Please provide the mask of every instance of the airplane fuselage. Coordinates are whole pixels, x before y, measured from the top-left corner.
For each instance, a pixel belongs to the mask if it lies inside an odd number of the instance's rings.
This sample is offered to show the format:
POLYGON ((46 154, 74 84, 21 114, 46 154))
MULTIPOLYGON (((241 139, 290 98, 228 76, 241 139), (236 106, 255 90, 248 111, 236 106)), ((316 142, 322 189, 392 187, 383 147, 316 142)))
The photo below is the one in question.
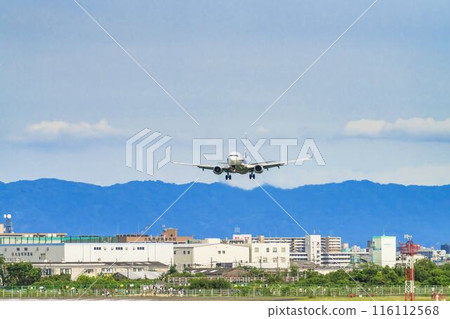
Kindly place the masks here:
POLYGON ((237 152, 233 152, 232 154, 231 152, 227 158, 227 163, 230 167, 230 171, 233 173, 245 174, 249 172, 249 169, 247 165, 246 160, 241 154, 237 152))

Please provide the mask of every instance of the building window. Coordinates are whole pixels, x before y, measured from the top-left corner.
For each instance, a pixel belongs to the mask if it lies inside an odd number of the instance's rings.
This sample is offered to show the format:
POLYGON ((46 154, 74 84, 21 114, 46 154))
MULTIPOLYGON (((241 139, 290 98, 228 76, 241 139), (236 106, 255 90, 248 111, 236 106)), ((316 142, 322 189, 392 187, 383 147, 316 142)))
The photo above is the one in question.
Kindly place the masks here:
POLYGON ((281 250, 282 253, 285 253, 286 252, 286 248, 284 247, 282 247, 281 250))
POLYGON ((273 263, 277 263, 278 259, 277 261, 277 258, 273 258, 273 263))
POLYGON ((186 254, 186 251, 183 251, 183 254, 186 254))
POLYGON ((20 248, 16 248, 17 251, 20 251, 20 248))
POLYGON ((277 253, 277 247, 273 247, 273 253, 277 253))
POLYGON ((174 255, 175 255, 177 251, 175 249, 174 251, 174 255))
POLYGON ((115 247, 116 250, 123 250, 123 247, 115 247))
POLYGON ((188 251, 186 252, 189 254, 192 252, 188 251))
POLYGON ((263 259, 263 263, 267 263, 267 258, 265 256, 263 259))
POLYGON ((94 247, 94 250, 101 250, 101 247, 94 247))
POLYGON ((42 275, 47 276, 51 276, 52 274, 52 270, 49 268, 46 268, 42 269, 42 275))
POLYGON ((281 262, 284 263, 286 262, 286 258, 285 257, 281 257, 281 262))
POLYGON ((111 268, 102 268, 102 271, 100 272, 105 273, 113 273, 113 269, 111 268))
POLYGON ((28 251, 28 248, 26 247, 25 246, 24 251, 28 251))
POLYGON ((64 274, 71 275, 72 273, 72 269, 70 268, 61 268, 60 270, 60 274, 64 274))
POLYGON ((222 254, 225 254, 225 250, 224 251, 223 249, 222 254))
POLYGON ((142 247, 137 247, 137 250, 144 250, 146 248, 142 247))
POLYGON ((259 248, 257 247, 255 247, 254 250, 255 253, 259 253, 259 248))

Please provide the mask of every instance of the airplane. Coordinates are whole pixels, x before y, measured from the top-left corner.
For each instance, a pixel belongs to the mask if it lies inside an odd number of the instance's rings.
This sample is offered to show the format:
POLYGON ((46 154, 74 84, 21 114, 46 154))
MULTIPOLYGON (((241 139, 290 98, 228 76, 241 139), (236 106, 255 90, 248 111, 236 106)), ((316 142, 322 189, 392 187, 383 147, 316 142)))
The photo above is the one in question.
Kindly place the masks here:
POLYGON ((226 163, 219 163, 216 165, 209 165, 172 162, 173 164, 180 165, 195 166, 203 170, 212 170, 215 175, 220 175, 224 172, 226 173, 225 178, 227 180, 231 180, 231 174, 237 173, 242 174, 249 174, 249 179, 255 179, 255 173, 260 174, 265 170, 276 167, 280 168, 280 167, 288 164, 294 162, 299 162, 303 163, 304 161, 311 160, 312 156, 306 158, 302 158, 294 160, 281 162, 272 161, 264 162, 250 163, 249 159, 246 155, 242 156, 239 152, 232 152, 228 155, 226 163))

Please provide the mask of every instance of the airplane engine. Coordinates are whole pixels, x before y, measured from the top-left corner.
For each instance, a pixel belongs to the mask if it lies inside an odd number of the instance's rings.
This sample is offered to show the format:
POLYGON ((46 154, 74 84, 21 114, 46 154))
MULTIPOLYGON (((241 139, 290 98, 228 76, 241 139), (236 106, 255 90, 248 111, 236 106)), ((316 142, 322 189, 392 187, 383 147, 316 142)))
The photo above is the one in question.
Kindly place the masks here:
POLYGON ((223 170, 221 167, 217 166, 215 166, 213 170, 214 174, 218 175, 222 174, 223 170))
POLYGON ((254 172, 260 174, 263 172, 263 167, 260 165, 256 165, 254 168, 254 172))

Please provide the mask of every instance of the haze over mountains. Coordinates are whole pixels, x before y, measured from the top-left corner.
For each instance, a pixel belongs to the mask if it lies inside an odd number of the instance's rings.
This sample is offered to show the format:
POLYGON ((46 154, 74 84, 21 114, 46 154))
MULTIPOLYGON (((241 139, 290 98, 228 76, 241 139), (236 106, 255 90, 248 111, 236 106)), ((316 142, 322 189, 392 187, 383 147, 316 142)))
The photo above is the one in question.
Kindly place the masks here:
MULTIPOLYGON (((268 186, 263 186, 308 232, 342 237, 343 241, 364 246, 371 235, 397 235, 400 241, 405 233, 412 234, 415 242, 426 245, 434 245, 450 241, 449 213, 450 209, 450 186, 406 186, 394 184, 381 185, 367 181, 348 181, 342 183, 304 186, 293 189, 280 189, 268 186)), ((33 181, 21 181, 9 183, 0 183, 0 213, 12 213, 15 232, 66 232, 72 235, 92 234, 111 235, 118 233, 138 233, 163 213, 188 186, 149 181, 143 182, 132 182, 105 187, 89 184, 52 179, 41 179, 33 181)), ((181 235, 193 235, 197 238, 212 237, 231 238, 235 227, 240 227, 241 233, 262 234, 269 236, 305 236, 304 231, 260 189, 244 190, 219 183, 211 184, 196 184, 150 229, 149 234, 160 234, 163 225, 178 228, 181 235)))

